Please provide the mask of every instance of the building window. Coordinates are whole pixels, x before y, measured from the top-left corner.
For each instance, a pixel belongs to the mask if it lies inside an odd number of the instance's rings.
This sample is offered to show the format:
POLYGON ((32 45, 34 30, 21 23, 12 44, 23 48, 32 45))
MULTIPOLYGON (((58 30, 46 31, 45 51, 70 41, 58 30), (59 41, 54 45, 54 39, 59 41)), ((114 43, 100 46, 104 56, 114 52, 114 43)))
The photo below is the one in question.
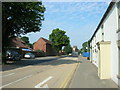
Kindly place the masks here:
POLYGON ((105 28, 104 27, 103 23, 101 26, 101 29, 105 28))
POLYGON ((104 29, 103 31, 104 25, 102 23, 101 27, 102 31, 101 30, 102 37, 102 41, 104 41, 104 29))

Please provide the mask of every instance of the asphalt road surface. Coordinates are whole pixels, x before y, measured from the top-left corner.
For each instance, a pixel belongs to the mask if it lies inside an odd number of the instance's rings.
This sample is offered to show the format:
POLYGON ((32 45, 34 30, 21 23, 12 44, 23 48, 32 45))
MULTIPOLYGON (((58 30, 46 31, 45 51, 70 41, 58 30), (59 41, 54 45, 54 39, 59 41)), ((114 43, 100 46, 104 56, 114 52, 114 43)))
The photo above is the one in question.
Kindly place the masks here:
POLYGON ((0 76, 2 79, 2 86, 0 86, 0 88, 62 88, 66 87, 66 86, 75 70, 78 63, 78 58, 76 57, 61 57, 63 58, 57 57, 42 57, 44 58, 39 58, 32 60, 28 59, 19 61, 14 63, 14 64, 6 66, 7 68, 3 67, 3 71, 0 72, 2 75, 0 76), (9 67, 10 67, 12 68, 9 69, 9 67))

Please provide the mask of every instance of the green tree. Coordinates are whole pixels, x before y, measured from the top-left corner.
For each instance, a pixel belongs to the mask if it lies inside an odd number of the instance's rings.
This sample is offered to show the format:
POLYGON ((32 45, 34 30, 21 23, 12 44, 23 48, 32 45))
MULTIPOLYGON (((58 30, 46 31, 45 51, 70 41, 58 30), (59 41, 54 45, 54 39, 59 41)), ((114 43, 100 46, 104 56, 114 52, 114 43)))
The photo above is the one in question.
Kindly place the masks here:
POLYGON ((29 44, 29 38, 25 36, 21 37, 21 39, 27 44, 29 44))
POLYGON ((69 45, 65 46, 63 50, 64 50, 66 54, 72 53, 72 48, 70 44, 67 44, 69 45))
POLYGON ((33 49, 33 44, 29 43, 28 46, 33 49))
POLYGON ((90 40, 86 42, 85 41, 82 45, 82 49, 81 47, 80 53, 86 52, 90 52, 90 40))
POLYGON ((54 48, 58 51, 62 49, 62 47, 68 45, 70 41, 69 39, 70 38, 66 36, 68 35, 65 35, 66 32, 62 30, 61 31, 58 27, 56 30, 55 28, 49 36, 49 40, 52 41, 52 44, 54 48))
POLYGON ((4 47, 8 46, 9 42, 9 37, 16 36, 20 36, 22 34, 26 34, 32 32, 36 32, 41 30, 42 20, 43 22, 44 18, 45 7, 43 6, 41 1, 37 2, 2 2, 2 38, 5 38, 3 39, 2 40, 3 47, 4 47))
POLYGON ((28 37, 24 36, 20 38, 31 48, 33 48, 33 44, 31 44, 28 37))

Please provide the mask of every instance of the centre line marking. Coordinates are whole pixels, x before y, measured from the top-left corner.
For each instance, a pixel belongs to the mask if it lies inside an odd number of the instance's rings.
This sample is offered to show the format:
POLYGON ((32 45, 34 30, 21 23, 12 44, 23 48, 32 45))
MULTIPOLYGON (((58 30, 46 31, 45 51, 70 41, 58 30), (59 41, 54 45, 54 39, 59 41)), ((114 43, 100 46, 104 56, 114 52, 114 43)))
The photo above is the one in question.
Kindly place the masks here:
POLYGON ((16 73, 10 73, 12 74, 4 75, 0 76, 1 77, 5 77, 10 76, 16 73))
POLYGON ((45 83, 54 77, 51 76, 49 77, 35 86, 35 88, 41 88, 41 85, 45 84, 45 83))
POLYGON ((20 81, 24 79, 32 76, 33 75, 29 75, 29 76, 24 77, 15 81, 2 86, 0 88, 2 88, 9 85, 13 84, 20 81))

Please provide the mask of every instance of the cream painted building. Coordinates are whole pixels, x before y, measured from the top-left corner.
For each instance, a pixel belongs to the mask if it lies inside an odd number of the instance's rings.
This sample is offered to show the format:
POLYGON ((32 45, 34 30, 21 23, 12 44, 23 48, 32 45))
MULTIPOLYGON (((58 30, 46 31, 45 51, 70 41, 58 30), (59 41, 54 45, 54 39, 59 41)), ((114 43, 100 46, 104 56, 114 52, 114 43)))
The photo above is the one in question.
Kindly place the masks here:
POLYGON ((98 75, 100 78, 101 79, 111 79, 117 84, 120 86, 120 1, 115 1, 117 2, 111 2, 103 17, 100 22, 96 30, 91 38, 91 42, 90 44, 91 48, 90 53, 91 51, 90 61, 96 65, 97 68, 98 66, 98 75))

